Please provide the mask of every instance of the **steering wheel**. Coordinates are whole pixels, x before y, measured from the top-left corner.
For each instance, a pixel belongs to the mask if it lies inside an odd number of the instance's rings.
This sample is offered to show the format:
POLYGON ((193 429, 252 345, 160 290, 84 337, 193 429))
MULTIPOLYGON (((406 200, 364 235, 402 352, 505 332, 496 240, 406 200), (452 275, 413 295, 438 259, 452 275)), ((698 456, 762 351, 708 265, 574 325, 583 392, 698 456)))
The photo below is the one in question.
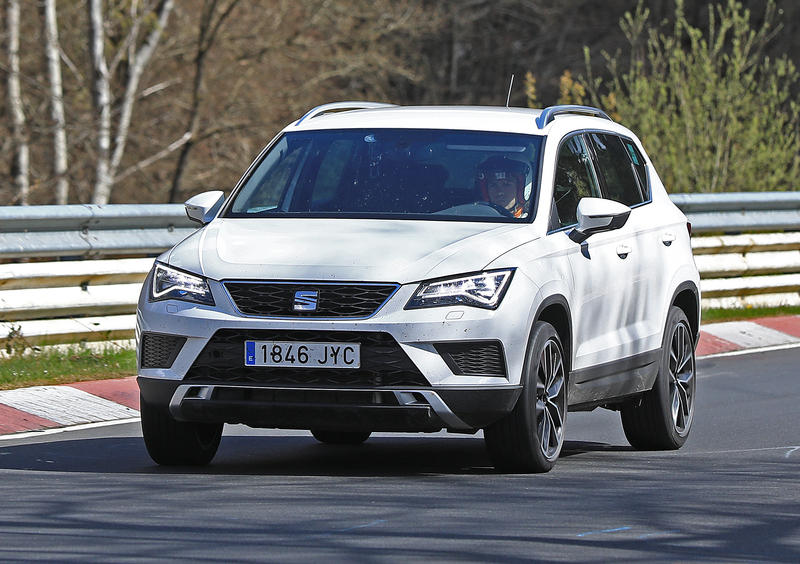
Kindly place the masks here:
POLYGON ((513 213, 509 210, 499 205, 492 202, 482 201, 478 201, 477 204, 482 205, 489 207, 493 209, 500 215, 506 217, 512 218, 514 217, 513 213))

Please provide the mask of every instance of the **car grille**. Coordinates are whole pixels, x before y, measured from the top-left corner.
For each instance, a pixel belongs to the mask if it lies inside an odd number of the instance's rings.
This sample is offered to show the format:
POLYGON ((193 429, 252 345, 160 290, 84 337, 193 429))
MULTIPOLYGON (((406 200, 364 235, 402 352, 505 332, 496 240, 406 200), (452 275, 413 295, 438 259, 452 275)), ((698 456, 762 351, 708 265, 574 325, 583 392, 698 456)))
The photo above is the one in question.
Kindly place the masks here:
POLYGON ((318 331, 234 330, 224 329, 216 332, 195 361, 183 381, 254 383, 271 386, 289 386, 334 388, 425 387, 430 385, 392 336, 385 333, 359 332, 318 331), (250 367, 244 365, 244 340, 272 341, 337 342, 356 342, 361 344, 361 367, 357 369, 317 369, 282 367, 250 367))
POLYGON ((187 339, 184 337, 146 332, 142 334, 141 345, 141 368, 170 368, 187 339))
POLYGON ((350 318, 364 318, 373 315, 391 296, 397 289, 399 285, 387 284, 348 284, 261 282, 225 282, 224 286, 231 297, 236 307, 242 314, 251 316, 274 317, 350 318), (318 305, 313 311, 296 311, 294 308, 296 292, 318 292, 318 305))
POLYGON ((454 374, 474 376, 496 376, 507 377, 502 344, 496 341, 485 341, 481 342, 451 343, 439 343, 434 346, 454 374))

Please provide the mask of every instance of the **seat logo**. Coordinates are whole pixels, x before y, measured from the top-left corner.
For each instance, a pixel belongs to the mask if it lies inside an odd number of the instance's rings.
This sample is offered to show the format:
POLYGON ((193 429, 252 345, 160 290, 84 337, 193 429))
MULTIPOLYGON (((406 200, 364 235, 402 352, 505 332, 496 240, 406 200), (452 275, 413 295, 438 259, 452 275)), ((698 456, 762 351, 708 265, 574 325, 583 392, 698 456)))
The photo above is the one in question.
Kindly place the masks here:
POLYGON ((295 291, 293 306, 293 311, 316 311, 318 306, 319 296, 319 292, 312 290, 295 291))

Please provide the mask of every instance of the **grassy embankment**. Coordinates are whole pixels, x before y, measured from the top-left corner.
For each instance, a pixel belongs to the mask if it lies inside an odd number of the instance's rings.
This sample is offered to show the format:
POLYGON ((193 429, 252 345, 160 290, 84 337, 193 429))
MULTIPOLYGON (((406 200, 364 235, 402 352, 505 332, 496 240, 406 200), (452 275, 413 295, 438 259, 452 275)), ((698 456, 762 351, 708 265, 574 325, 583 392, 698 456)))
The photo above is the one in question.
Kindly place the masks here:
MULTIPOLYGON (((111 347, 101 351, 74 349, 68 352, 54 350, 19 354, 19 348, 15 355, 12 347, 8 347, 6 352, 11 353, 5 358, 0 358, 0 390, 39 385, 48 385, 133 376, 136 372, 135 351, 111 347)), ((755 308, 742 310, 710 310, 703 312, 703 323, 710 323, 786 315, 800 315, 800 307, 772 309, 755 308)))
POLYGON ((24 355, 6 350, 10 354, 0 360, 0 390, 40 385, 66 384, 74 382, 126 377, 136 374, 136 360, 135 351, 112 347, 100 351, 76 348, 68 351, 58 350, 27 351, 24 355))

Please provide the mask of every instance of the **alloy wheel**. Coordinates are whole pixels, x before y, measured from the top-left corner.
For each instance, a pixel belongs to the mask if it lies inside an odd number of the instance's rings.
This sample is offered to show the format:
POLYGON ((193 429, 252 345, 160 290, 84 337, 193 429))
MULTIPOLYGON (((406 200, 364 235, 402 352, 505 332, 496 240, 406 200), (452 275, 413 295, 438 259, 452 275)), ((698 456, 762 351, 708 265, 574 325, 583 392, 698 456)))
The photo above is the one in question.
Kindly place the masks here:
POLYGON ((687 326, 683 323, 679 323, 673 335, 670 349, 669 370, 670 374, 669 389, 672 419, 676 430, 680 435, 684 435, 690 427, 693 415, 693 410, 695 383, 695 366, 691 336, 687 326))
POLYGON ((537 432, 542 452, 546 458, 551 459, 557 456, 564 438, 564 426, 566 406, 565 372, 561 349, 555 341, 549 340, 546 344, 541 356, 537 372, 537 389, 536 418, 537 432))

